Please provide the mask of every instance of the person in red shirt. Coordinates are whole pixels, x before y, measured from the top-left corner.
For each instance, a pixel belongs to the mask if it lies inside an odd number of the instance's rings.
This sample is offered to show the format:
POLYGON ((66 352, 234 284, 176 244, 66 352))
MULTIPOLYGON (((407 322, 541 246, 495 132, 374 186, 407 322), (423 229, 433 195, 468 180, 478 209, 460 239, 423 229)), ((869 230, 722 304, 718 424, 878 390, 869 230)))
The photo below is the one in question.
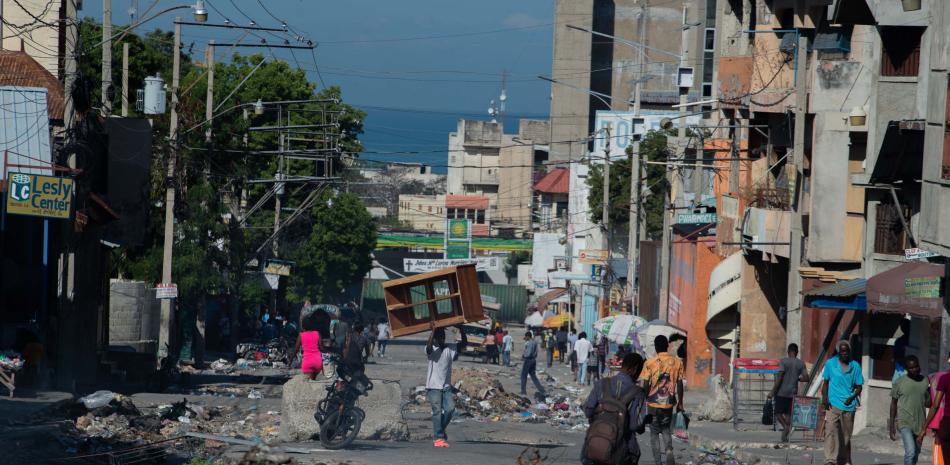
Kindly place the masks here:
MULTIPOLYGON (((496 348, 495 351, 496 353, 501 354, 503 349, 503 342, 504 334, 502 329, 500 325, 496 329, 494 335, 494 340, 496 348)), ((500 365, 502 360, 495 361, 500 365)))

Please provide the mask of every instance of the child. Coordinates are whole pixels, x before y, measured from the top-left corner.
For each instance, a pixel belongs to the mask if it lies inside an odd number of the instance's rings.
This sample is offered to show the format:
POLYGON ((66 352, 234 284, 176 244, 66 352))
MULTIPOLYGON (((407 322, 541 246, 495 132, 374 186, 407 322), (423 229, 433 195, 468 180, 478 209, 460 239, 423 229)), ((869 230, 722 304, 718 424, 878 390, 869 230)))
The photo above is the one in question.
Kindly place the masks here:
POLYGON ((569 362, 570 360, 572 374, 573 374, 576 379, 576 376, 578 367, 577 362, 577 355, 575 351, 571 351, 569 357, 569 362))
POLYGON ((593 379, 600 380, 600 372, 598 364, 596 363, 597 351, 596 347, 593 346, 590 348, 587 369, 586 384, 589 385, 591 384, 593 379))

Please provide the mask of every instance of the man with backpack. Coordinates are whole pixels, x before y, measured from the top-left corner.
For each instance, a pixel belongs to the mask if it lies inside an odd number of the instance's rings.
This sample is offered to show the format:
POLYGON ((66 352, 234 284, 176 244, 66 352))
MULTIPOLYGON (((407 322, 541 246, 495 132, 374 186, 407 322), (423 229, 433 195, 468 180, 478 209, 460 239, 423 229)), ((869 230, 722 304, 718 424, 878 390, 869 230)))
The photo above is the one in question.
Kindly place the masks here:
POLYGON ((597 381, 583 407, 584 412, 590 423, 582 450, 582 463, 604 465, 635 465, 639 462, 640 451, 636 435, 644 432, 645 423, 649 421, 646 411, 646 394, 636 382, 643 368, 643 359, 637 354, 631 353, 624 356, 618 375, 597 381))
POLYGON ((654 456, 655 465, 674 465, 672 438, 672 426, 674 414, 674 407, 678 412, 683 412, 683 380, 685 373, 683 362, 675 355, 668 353, 669 347, 669 342, 666 336, 658 335, 654 340, 654 345, 657 355, 646 362, 640 376, 641 387, 646 390, 648 411, 652 417, 650 437, 651 448, 654 456), (662 461, 664 450, 666 454, 666 462, 662 461), (665 444, 661 444, 661 435, 665 444))

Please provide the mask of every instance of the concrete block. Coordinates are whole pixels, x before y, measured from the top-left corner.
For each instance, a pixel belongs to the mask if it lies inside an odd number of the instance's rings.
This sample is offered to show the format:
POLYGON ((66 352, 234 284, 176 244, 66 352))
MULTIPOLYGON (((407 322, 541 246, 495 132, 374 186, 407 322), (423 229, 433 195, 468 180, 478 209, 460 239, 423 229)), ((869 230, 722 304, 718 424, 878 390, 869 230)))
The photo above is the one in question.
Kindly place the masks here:
MULTIPOLYGON (((283 385, 281 410, 280 439, 285 442, 311 440, 318 436, 320 428, 314 417, 317 405, 326 395, 326 387, 330 381, 320 375, 317 380, 311 381, 305 375, 297 374, 283 385)), ((408 425, 401 415, 402 398, 400 383, 373 379, 374 388, 370 391, 368 396, 359 398, 359 407, 367 414, 357 438, 362 439, 403 441, 409 439, 408 425)))

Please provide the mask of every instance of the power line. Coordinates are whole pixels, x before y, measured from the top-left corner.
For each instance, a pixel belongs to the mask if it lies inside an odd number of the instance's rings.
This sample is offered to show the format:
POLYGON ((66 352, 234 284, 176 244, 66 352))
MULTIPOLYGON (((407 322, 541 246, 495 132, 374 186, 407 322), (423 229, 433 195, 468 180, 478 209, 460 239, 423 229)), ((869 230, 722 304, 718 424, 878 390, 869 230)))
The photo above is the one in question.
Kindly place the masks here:
POLYGON ((410 37, 396 38, 376 39, 354 40, 330 41, 323 41, 319 43, 322 45, 366 44, 402 42, 439 39, 476 36, 519 31, 549 27, 554 23, 546 23, 544 24, 491 30, 474 32, 450 34, 410 37))

